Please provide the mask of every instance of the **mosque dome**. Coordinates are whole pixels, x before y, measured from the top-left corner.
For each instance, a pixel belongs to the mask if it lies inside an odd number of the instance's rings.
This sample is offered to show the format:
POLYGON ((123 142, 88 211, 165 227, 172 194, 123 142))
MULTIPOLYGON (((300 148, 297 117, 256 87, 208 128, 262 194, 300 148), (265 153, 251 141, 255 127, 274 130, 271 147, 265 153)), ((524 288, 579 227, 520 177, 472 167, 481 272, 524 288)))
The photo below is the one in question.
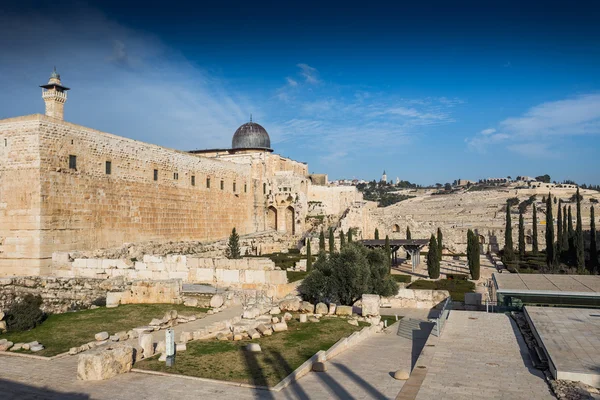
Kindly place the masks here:
POLYGON ((232 140, 232 149, 264 149, 271 150, 270 145, 270 139, 266 130, 261 125, 251 121, 240 126, 235 133, 232 140))

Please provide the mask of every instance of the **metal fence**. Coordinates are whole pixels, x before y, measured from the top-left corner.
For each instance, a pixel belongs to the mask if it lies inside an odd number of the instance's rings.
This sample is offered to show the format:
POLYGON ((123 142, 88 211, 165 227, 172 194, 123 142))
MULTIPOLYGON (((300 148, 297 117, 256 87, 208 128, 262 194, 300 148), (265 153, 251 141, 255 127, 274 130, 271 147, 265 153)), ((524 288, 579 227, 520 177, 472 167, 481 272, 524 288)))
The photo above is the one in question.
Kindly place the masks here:
POLYGON ((435 325, 432 332, 436 337, 440 337, 441 334, 446 321, 449 315, 451 309, 452 301, 450 295, 445 301, 443 306, 438 317, 434 319, 430 320, 430 321, 435 323, 435 325))

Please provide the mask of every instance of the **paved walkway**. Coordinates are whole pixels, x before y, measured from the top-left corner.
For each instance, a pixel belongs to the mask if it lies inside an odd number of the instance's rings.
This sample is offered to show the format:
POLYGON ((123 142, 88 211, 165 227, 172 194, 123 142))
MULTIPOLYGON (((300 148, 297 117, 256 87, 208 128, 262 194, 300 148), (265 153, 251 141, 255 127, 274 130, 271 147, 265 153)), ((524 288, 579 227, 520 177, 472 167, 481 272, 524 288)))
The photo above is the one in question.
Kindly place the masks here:
MULTIPOLYGON (((515 322, 508 315, 479 312, 452 311, 440 338, 436 342, 434 348, 426 347, 428 353, 433 348, 433 353, 426 363, 426 375, 416 396, 416 400, 444 399, 459 400, 474 398, 518 400, 538 400, 553 399, 542 372, 534 368, 529 357, 528 350, 515 322)), ((418 365, 424 364, 420 358, 418 365)))
MULTIPOLYGON (((52 361, 35 360, 0 355, 0 398, 5 399, 153 399, 175 398, 181 400, 192 399, 217 399, 221 400, 270 399, 394 399, 404 382, 394 380, 391 374, 398 369, 411 367, 412 359, 423 344, 402 338, 392 332, 373 336, 328 362, 328 371, 324 373, 310 373, 295 384, 290 385, 279 393, 218 383, 137 373, 124 374, 107 381, 95 382, 83 382, 76 379, 77 357, 68 357, 52 361)), ((226 317, 225 312, 213 317, 226 317)), ((182 330, 189 327, 181 326, 182 330)))

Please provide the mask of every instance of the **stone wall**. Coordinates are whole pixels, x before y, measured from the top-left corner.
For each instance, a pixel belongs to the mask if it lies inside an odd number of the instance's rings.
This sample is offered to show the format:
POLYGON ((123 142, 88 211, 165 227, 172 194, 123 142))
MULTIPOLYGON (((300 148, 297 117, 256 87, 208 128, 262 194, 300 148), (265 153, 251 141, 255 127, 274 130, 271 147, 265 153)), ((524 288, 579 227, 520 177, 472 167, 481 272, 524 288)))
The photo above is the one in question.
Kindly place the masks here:
POLYGON ((408 308, 429 309, 441 306, 447 297, 449 297, 449 292, 444 290, 405 289, 399 289, 398 293, 394 296, 381 298, 381 304, 383 307, 400 308, 408 308))
POLYGON ((43 310, 47 312, 60 313, 71 309, 88 308, 96 299, 105 299, 108 293, 119 293, 123 304, 132 303, 181 303, 181 282, 175 281, 139 281, 129 282, 123 279, 101 279, 48 277, 30 276, 28 277, 0 278, 0 311, 6 311, 14 301, 20 299, 27 294, 41 295, 43 302, 43 310))
POLYGON ((308 189, 308 202, 314 204, 319 203, 322 205, 318 209, 322 215, 340 215, 347 209, 352 206, 355 202, 364 200, 362 194, 353 186, 327 186, 311 185, 308 189))
POLYGON ((266 258, 245 258, 237 260, 233 260, 222 258, 201 258, 182 255, 157 256, 145 255, 141 260, 80 258, 72 260, 68 253, 53 253, 53 274, 60 277, 79 277, 101 279, 120 277, 130 280, 144 279, 151 280, 179 279, 183 282, 208 284, 218 287, 223 287, 245 289, 266 289, 273 285, 282 285, 287 284, 287 276, 285 271, 276 268, 273 262, 266 258))

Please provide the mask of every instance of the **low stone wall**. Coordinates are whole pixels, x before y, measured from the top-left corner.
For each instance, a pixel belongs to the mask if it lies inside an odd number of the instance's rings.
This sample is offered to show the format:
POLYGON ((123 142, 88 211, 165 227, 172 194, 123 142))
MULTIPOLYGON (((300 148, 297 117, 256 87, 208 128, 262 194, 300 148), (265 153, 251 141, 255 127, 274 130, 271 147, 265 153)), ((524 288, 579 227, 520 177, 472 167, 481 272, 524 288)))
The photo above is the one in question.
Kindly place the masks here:
POLYGON ((136 303, 181 303, 181 282, 176 280, 164 281, 137 281, 129 282, 123 279, 60 278, 56 277, 36 277, 17 277, 0 279, 0 310, 7 310, 12 303, 22 298, 27 294, 40 295, 43 301, 42 309, 46 312, 59 313, 82 308, 89 308, 95 300, 107 298, 110 293, 118 294, 121 304, 136 303))
POLYGON ((449 296, 449 292, 444 290, 407 289, 399 289, 397 295, 390 297, 381 297, 381 304, 383 307, 400 308, 408 308, 429 309, 441 306, 445 299, 449 296))
POLYGON ((228 287, 244 289, 266 289, 274 285, 287 284, 287 276, 285 271, 278 269, 270 259, 264 258, 245 258, 234 260, 222 258, 203 258, 181 255, 157 256, 145 255, 142 260, 130 259, 118 259, 72 258, 69 253, 53 253, 53 270, 54 276, 71 278, 77 277, 106 279, 112 277, 123 277, 129 280, 156 280, 179 279, 186 283, 202 283, 222 287, 228 287))

